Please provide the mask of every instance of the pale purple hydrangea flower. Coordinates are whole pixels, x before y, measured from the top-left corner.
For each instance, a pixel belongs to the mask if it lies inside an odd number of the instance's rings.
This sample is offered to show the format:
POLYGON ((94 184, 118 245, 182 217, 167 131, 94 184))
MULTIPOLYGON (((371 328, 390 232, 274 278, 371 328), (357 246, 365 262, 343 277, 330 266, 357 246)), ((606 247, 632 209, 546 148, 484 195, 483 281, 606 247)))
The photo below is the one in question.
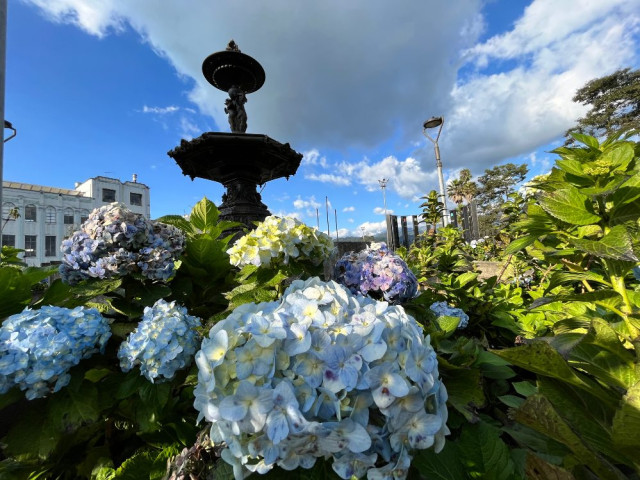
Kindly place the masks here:
POLYGON ((352 293, 366 295, 395 304, 404 303, 417 295, 418 283, 414 274, 400 257, 390 252, 384 243, 374 244, 362 251, 346 253, 334 266, 334 279, 348 288, 352 293))
POLYGON ((130 211, 123 205, 116 202, 94 210, 79 231, 75 232, 72 237, 63 240, 61 247, 63 255, 60 273, 63 281, 72 285, 88 278, 107 278, 138 272, 148 279, 166 281, 172 276, 175 270, 175 262, 184 248, 184 236, 180 230, 174 227, 145 219, 142 215, 130 211))

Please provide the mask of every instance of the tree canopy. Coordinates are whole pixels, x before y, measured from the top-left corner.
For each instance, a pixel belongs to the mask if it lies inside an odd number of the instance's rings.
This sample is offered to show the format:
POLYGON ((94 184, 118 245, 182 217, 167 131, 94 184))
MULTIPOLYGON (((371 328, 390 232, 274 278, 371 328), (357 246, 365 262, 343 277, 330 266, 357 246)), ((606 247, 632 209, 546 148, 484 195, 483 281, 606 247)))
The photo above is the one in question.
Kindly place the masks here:
POLYGON ((633 70, 625 68, 603 77, 591 80, 576 92, 573 101, 592 106, 586 115, 578 120, 577 125, 566 132, 567 144, 573 143, 572 133, 588 134, 597 137, 609 136, 614 132, 622 133, 634 129, 640 130, 640 70, 633 70))
POLYGON ((506 201, 508 194, 513 192, 513 188, 525 178, 528 172, 528 168, 526 164, 518 165, 511 163, 496 166, 490 169, 486 169, 484 174, 477 179, 481 185, 478 194, 478 200, 483 209, 494 204, 506 201))

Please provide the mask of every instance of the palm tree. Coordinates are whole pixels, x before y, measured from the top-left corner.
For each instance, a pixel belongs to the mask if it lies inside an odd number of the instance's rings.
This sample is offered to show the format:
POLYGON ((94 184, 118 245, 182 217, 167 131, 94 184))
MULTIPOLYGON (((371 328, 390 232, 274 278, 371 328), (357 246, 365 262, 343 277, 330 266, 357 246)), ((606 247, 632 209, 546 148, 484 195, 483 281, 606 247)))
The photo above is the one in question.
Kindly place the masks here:
POLYGON ((478 192, 478 188, 475 182, 471 181, 472 175, 469 169, 464 168, 460 172, 460 180, 462 184, 462 189, 461 187, 462 194, 467 203, 470 203, 472 199, 476 196, 478 192))
POLYGON ((447 192, 449 197, 452 201, 458 205, 462 204, 465 197, 464 194, 464 184, 461 179, 454 179, 448 184, 447 188, 447 192))

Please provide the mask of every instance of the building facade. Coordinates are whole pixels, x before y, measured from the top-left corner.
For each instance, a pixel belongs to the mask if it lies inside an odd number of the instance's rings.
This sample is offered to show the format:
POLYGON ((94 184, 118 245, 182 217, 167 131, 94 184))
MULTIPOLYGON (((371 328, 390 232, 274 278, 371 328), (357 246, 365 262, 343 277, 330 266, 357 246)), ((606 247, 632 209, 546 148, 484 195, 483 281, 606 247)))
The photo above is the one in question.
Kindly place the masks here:
POLYGON ((117 179, 100 176, 76 184, 74 190, 55 187, 34 185, 16 182, 3 181, 2 210, 2 245, 8 245, 24 250, 23 259, 30 266, 50 265, 61 261, 60 245, 63 239, 74 233, 87 218, 93 209, 115 201, 123 203, 132 211, 150 218, 150 196, 149 187, 136 181, 138 176, 134 175, 131 181, 122 182, 117 179))

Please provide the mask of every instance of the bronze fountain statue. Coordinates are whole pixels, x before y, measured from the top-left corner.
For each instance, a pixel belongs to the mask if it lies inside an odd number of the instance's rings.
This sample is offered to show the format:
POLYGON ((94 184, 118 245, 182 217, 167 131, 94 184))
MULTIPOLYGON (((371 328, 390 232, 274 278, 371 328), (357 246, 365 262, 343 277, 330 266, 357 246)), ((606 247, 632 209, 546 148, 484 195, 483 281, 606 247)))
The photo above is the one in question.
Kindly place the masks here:
POLYGON ((204 77, 215 87, 228 93, 229 97, 225 102, 225 112, 228 116, 231 132, 205 132, 199 137, 189 141, 183 139, 179 146, 168 152, 180 167, 185 175, 216 181, 223 184, 226 190, 220 205, 221 219, 240 222, 249 228, 254 228, 254 222, 264 220, 270 213, 256 187, 278 178, 295 175, 303 155, 291 149, 288 143, 282 144, 265 135, 257 134, 247 134, 247 116, 244 106, 247 101, 247 95, 261 88, 265 80, 265 73, 262 67, 256 60, 240 51, 233 39, 224 51, 213 53, 204 60, 202 67, 204 77))

